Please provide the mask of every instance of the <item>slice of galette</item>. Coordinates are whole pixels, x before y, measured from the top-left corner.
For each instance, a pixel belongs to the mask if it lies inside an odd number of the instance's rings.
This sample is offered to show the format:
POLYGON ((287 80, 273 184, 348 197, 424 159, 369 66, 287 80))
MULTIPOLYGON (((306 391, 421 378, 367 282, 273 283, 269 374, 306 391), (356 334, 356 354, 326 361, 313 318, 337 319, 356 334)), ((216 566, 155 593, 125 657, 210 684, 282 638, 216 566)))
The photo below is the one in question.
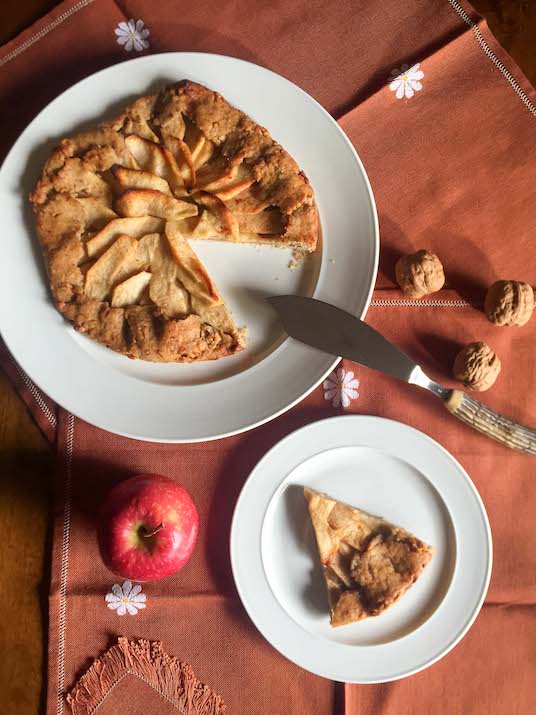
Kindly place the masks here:
POLYGON ((304 492, 315 533, 329 600, 331 625, 335 627, 359 621, 369 617, 379 615, 399 600, 420 576, 432 557, 432 548, 407 531, 373 515, 335 500, 311 489, 305 488, 304 492))

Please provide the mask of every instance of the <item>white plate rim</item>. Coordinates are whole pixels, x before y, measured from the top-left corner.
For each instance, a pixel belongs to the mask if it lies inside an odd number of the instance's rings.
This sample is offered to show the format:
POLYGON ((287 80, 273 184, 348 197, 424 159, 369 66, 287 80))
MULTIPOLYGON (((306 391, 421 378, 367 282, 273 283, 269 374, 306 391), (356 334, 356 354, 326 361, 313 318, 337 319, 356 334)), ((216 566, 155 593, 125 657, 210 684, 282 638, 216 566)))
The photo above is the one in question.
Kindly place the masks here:
MULTIPOLYGON (((252 622, 266 640, 290 661, 316 675, 336 681, 357 684, 371 684, 395 681, 415 674, 429 667, 447 655, 466 635, 480 612, 488 590, 491 577, 493 561, 493 543, 489 519, 481 497, 475 485, 464 468, 443 446, 426 434, 415 428, 398 421, 371 415, 346 414, 319 420, 308 424, 292 432, 278 442, 258 461, 245 482, 237 500, 231 524, 229 551, 233 578, 242 604, 252 622), (263 502, 259 534, 249 535, 250 548, 255 548, 255 561, 258 557, 264 578, 256 582, 255 599, 262 588, 263 598, 269 593, 270 609, 275 605, 294 638, 301 632, 306 633, 303 628, 295 623, 278 602, 269 585, 262 562, 261 545, 261 534, 265 514, 273 496, 287 476, 297 465, 326 450, 326 446, 318 446, 322 429, 328 424, 332 426, 346 425, 355 437, 350 446, 369 446, 359 439, 359 427, 367 422, 381 430, 383 426, 394 427, 422 440, 423 444, 433 448, 449 465, 455 469, 473 496, 484 526, 486 554, 485 565, 480 591, 471 611, 457 630, 456 635, 435 653, 415 667, 400 670, 386 677, 352 677, 333 670, 328 667, 310 667, 283 642, 280 634, 271 633, 259 621, 258 613, 251 599, 252 593, 248 591, 248 578, 242 578, 239 561, 242 557, 239 543, 242 515, 257 475, 262 473, 281 449, 304 436, 309 431, 318 431, 314 440, 310 440, 311 448, 300 453, 294 465, 278 472, 278 480, 272 482, 269 500, 263 502)), ((315 643, 320 649, 325 648, 325 641, 307 634, 309 648, 315 643)), ((361 647, 338 643, 335 648, 354 654, 361 647)), ((432 619, 442 607, 441 603, 428 620, 432 619)), ((350 445, 346 442, 342 445, 332 445, 327 449, 350 445)), ((387 646, 364 646, 373 649, 387 646)), ((395 642, 405 641, 408 635, 395 642)), ((450 585, 444 599, 450 593, 450 585)), ((392 456, 399 455, 388 450, 392 456)), ((411 635, 418 633, 420 626, 411 635)), ((457 572, 457 562, 453 570, 457 572)))
MULTIPOLYGON (((1 189, 3 169, 22 140, 40 121, 43 114, 61 104, 69 93, 87 83, 91 83, 106 74, 116 72, 121 69, 164 58, 175 59, 185 59, 199 57, 211 58, 223 62, 230 62, 254 68, 289 85, 327 119, 337 129, 360 173, 360 177, 365 186, 370 206, 374 245, 371 247, 373 256, 369 271, 370 279, 365 298, 362 302, 361 310, 356 313, 364 319, 372 297, 379 263, 379 228, 377 210, 370 182, 359 155, 342 129, 326 110, 310 95, 294 83, 269 69, 248 61, 228 56, 211 53, 185 52, 166 52, 131 59, 102 69, 81 80, 65 90, 40 111, 21 133, 6 156, 0 168, 0 189, 1 189)), ((2 328, 0 331, 6 345, 16 361, 36 386, 62 407, 76 416, 98 427, 123 436, 143 441, 170 443, 192 443, 216 440, 235 435, 253 429, 274 419, 298 404, 320 384, 336 366, 340 359, 326 356, 329 360, 308 387, 290 401, 283 400, 283 404, 279 408, 260 418, 234 429, 220 431, 195 437, 170 437, 153 434, 142 434, 109 426, 110 422, 105 415, 96 420, 83 413, 77 406, 75 395, 58 399, 52 390, 43 385, 40 375, 26 366, 24 357, 15 349, 11 335, 2 328)), ((272 355, 280 351, 283 346, 279 346, 272 355)), ((231 380, 238 376, 234 376, 226 379, 231 380)), ((312 350, 304 346, 300 346, 307 350, 312 350)), ((289 343, 288 338, 283 345, 289 343)))

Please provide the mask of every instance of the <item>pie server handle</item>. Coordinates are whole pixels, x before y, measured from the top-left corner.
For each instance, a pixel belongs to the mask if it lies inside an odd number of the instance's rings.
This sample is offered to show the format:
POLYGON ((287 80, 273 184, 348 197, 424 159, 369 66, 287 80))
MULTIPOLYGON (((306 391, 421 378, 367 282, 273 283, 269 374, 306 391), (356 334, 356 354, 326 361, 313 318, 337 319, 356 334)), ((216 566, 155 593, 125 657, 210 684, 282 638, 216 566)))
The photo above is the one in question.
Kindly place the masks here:
POLYGON ((461 390, 450 390, 444 403, 449 412, 468 425, 491 438, 509 447, 529 454, 536 455, 536 430, 522 425, 492 410, 461 390))

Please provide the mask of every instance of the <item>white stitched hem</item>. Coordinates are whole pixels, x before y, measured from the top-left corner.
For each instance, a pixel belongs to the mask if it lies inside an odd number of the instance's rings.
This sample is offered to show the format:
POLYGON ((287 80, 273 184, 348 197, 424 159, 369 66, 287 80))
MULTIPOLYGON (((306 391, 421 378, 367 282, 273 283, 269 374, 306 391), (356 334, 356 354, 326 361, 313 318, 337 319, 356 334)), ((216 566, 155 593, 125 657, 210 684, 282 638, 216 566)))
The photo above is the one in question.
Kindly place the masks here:
POLYGON ((371 301, 370 306, 373 307, 465 307, 476 307, 471 303, 464 300, 443 300, 439 299, 419 300, 414 300, 410 299, 406 300, 402 299, 376 299, 371 301))
POLYGON ((519 85, 512 75, 503 64, 496 56, 486 42, 478 26, 463 9, 457 0, 447 0, 457 13, 471 29, 477 41, 492 63, 496 66, 506 79, 532 115, 536 117, 536 107, 519 85))
POLYGON ((58 632, 58 653, 57 660, 58 670, 56 714, 63 715, 64 711, 65 667, 65 641, 66 619, 66 601, 70 536, 71 502, 72 461, 74 441, 74 415, 69 413, 68 422, 66 452, 66 465, 65 492, 62 539, 61 554, 59 624, 58 632))
POLYGON ((82 0, 62 14, 60 15, 53 21, 44 27, 35 35, 29 38, 21 45, 13 50, 4 57, 0 59, 0 67, 4 65, 22 53, 49 33, 78 11, 94 2, 94 0, 82 0))
POLYGON ((32 396, 54 429, 57 427, 57 419, 56 417, 49 408, 39 390, 33 382, 22 369, 10 353, 8 353, 11 360, 17 371, 17 372, 32 395, 32 396))

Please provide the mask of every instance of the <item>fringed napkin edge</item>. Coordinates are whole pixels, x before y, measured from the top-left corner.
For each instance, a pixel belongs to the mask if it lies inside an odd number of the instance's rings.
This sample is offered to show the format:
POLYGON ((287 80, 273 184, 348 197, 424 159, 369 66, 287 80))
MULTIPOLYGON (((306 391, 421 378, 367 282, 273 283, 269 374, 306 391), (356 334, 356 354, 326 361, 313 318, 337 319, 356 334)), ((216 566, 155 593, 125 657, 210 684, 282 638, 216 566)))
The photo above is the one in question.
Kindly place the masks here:
POLYGON ((119 637, 117 643, 95 660, 66 697, 73 715, 91 715, 119 682, 128 675, 139 678, 172 704, 184 715, 225 715, 225 705, 222 698, 210 688, 198 680, 189 664, 167 654, 160 641, 151 642, 144 639, 130 641, 125 637, 119 637))

